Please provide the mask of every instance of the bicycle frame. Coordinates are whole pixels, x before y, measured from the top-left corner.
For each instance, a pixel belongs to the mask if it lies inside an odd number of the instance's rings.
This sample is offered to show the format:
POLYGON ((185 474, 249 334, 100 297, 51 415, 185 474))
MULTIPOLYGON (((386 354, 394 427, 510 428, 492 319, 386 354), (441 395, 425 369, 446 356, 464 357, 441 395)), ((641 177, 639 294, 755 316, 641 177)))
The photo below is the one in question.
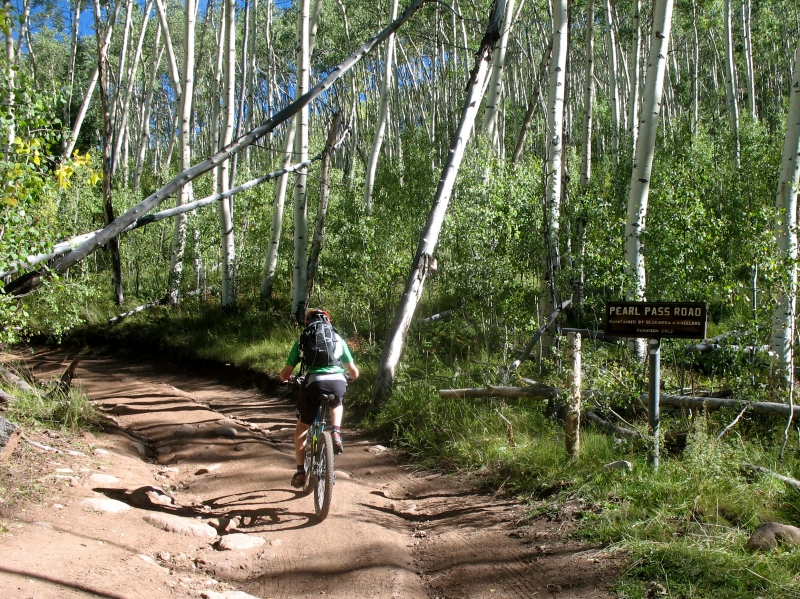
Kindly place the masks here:
POLYGON ((335 484, 334 455, 331 434, 325 430, 326 420, 325 408, 328 403, 327 398, 322 398, 314 423, 306 430, 306 442, 304 456, 304 463, 306 475, 303 491, 308 494, 313 491, 314 495, 315 514, 319 520, 325 519, 329 512, 332 500, 333 485, 335 484))

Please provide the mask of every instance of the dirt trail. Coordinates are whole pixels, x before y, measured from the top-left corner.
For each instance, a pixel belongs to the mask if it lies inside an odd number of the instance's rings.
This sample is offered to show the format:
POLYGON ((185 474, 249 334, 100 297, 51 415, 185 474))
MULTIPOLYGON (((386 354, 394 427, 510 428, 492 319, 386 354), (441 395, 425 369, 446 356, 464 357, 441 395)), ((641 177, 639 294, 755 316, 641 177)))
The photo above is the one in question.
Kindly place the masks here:
MULTIPOLYGON (((621 561, 568 539, 569 523, 539 521, 521 527, 522 508, 514 501, 477 493, 475 478, 455 478, 413 471, 393 453, 345 430, 346 452, 336 459, 337 478, 332 511, 324 523, 314 521, 312 497, 302 497, 288 484, 294 467, 292 440, 295 413, 289 400, 227 386, 199 373, 192 374, 164 363, 149 365, 119 359, 83 359, 76 381, 118 426, 95 438, 87 435, 81 448, 86 457, 63 453, 46 457, 37 478, 57 491, 40 504, 0 510, 8 530, 0 544, 0 596, 45 599, 67 597, 145 598, 157 597, 237 597, 233 588, 263 599, 310 597, 391 599, 572 597, 593 599, 615 595, 606 590, 616 579, 621 561), (219 540, 263 543, 250 549, 220 550, 219 540), (126 511, 104 513, 109 499, 122 503, 108 503, 126 511), (102 503, 86 505, 87 497, 102 503)), ((41 380, 55 376, 65 369, 66 354, 43 350, 24 359, 41 380)), ((26 444, 16 451, 33 452, 26 444)))

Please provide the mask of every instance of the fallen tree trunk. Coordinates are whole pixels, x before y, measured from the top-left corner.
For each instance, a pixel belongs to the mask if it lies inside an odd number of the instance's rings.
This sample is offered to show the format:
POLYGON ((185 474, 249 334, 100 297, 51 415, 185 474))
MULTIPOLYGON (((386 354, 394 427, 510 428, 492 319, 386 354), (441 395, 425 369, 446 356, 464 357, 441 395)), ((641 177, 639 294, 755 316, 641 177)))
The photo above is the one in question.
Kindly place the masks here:
MULTIPOLYGON (((320 83, 275 114, 267 121, 205 160, 180 173, 164 186, 121 215, 99 232, 59 259, 52 267, 53 272, 61 274, 116 237, 139 218, 149 212, 188 183, 218 166, 271 132, 279 125, 301 110, 305 106, 331 89, 334 83, 348 72, 378 44, 386 39, 412 17, 428 0, 414 0, 399 18, 365 43, 331 71, 320 83)), ((17 297, 25 296, 41 285, 43 279, 48 273, 44 268, 29 272, 8 284, 4 288, 5 293, 17 297)))
POLYGON ((592 411, 582 411, 582 416, 589 421, 597 425, 608 432, 627 438, 636 439, 642 439, 642 435, 638 431, 613 424, 605 420, 592 411))
POLYGON ((441 398, 473 398, 494 397, 535 399, 549 400, 564 396, 568 391, 565 389, 556 388, 541 384, 528 387, 492 386, 487 386, 484 388, 460 389, 442 389, 438 391, 441 398))
POLYGON ((800 481, 777 473, 764 467, 750 464, 743 464, 740 466, 744 469, 760 473, 765 474, 783 482, 794 489, 796 491, 800 493, 800 481))
MULTIPOLYGON (((120 232, 121 235, 152 223, 157 222, 185 213, 190 212, 250 189, 267 181, 281 177, 285 174, 295 172, 323 158, 325 154, 339 147, 346 136, 343 135, 341 139, 337 144, 306 161, 295 164, 282 169, 248 181, 223 193, 217 193, 202 199, 138 218, 130 225, 120 232)), ((52 252, 29 256, 4 272, 0 272, 0 279, 15 274, 21 270, 62 255, 72 250, 85 241, 100 233, 102 228, 88 233, 82 234, 65 241, 55 244, 52 252)))
MULTIPOLYGON (((688 396, 660 395, 660 406, 666 406, 692 408, 700 408, 714 410, 726 408, 738 411, 747 406, 751 412, 756 414, 788 416, 791 408, 793 418, 800 418, 800 406, 793 406, 772 402, 754 402, 725 398, 720 398, 688 396)), ((643 401, 647 399, 648 395, 642 395, 638 398, 643 401)))

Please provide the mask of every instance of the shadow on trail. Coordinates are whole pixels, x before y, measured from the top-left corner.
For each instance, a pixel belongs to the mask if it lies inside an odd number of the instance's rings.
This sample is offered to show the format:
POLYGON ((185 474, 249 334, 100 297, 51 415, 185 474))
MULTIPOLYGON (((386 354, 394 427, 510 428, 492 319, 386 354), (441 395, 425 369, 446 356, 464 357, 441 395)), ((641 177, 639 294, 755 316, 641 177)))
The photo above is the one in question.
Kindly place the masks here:
POLYGON ((23 577, 27 579, 33 579, 90 594, 93 596, 108 599, 127 599, 122 595, 107 593, 91 587, 72 582, 69 582, 29 571, 15 569, 7 566, 0 565, 0 572, 23 577))

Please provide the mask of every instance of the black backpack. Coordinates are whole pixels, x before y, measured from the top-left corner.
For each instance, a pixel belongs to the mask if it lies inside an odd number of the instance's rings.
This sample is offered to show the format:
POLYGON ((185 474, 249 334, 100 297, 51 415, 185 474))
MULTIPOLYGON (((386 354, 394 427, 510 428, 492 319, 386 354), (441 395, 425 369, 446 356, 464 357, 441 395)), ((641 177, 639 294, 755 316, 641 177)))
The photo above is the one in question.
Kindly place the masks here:
POLYGON ((341 360, 335 357, 337 343, 336 332, 330 322, 320 321, 310 322, 301 335, 299 341, 299 348, 301 352, 304 366, 308 368, 316 368, 334 366, 342 367, 341 360))

